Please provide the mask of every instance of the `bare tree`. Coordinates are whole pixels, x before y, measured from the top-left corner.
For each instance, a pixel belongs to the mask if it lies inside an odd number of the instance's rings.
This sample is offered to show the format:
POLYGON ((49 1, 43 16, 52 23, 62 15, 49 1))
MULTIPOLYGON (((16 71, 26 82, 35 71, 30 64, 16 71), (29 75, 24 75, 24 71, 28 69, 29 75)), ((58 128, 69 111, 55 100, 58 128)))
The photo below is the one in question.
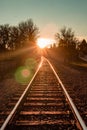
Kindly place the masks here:
POLYGON ((24 22, 21 22, 19 25, 20 39, 23 46, 25 45, 26 44, 27 45, 31 45, 29 46, 35 45, 35 43, 38 37, 39 31, 36 25, 35 26, 32 20, 33 19, 30 19, 24 22), (24 44, 24 45, 23 45, 23 44, 24 44))
POLYGON ((63 46, 61 45, 66 46, 72 46, 73 45, 74 46, 75 45, 77 41, 75 37, 74 33, 71 28, 66 29, 66 27, 65 27, 61 29, 60 32, 61 33, 56 33, 55 37, 57 41, 58 39, 59 43, 59 46, 63 46))
POLYGON ((0 28, 0 46, 1 50, 5 50, 6 49, 9 42, 9 36, 10 28, 8 24, 4 25, 1 25, 0 28))
POLYGON ((34 46, 35 46, 37 38, 38 38, 39 30, 35 24, 33 23, 32 19, 30 19, 24 22, 19 23, 19 25, 17 26, 9 26, 8 24, 2 25, 0 25, 0 49, 1 51, 5 50, 3 51, 8 50, 15 50, 22 47, 29 46, 27 47, 34 46))
POLYGON ((85 39, 84 38, 78 47, 80 54, 85 55, 87 55, 87 43, 85 39))
POLYGON ((75 56, 76 54, 77 56, 76 48, 77 40, 74 34, 74 33, 71 28, 68 28, 68 29, 65 27, 61 29, 60 32, 61 33, 56 33, 55 38, 57 42, 58 44, 59 42, 59 47, 63 48, 60 50, 63 50, 64 55, 66 59, 70 60, 71 59, 72 60, 75 56))
POLYGON ((18 27, 14 26, 12 26, 11 25, 10 30, 9 42, 8 46, 11 50, 15 50, 17 47, 19 43, 19 32, 18 27))

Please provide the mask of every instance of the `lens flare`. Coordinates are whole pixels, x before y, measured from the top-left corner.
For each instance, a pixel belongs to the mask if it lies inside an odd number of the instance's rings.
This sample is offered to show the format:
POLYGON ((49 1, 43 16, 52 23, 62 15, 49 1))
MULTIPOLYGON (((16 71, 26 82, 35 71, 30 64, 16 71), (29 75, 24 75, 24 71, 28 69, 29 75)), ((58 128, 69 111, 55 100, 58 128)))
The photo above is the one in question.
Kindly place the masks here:
POLYGON ((25 62, 25 66, 29 67, 30 70, 31 68, 31 70, 35 68, 36 64, 36 63, 35 59, 31 58, 27 59, 25 62))
POLYGON ((35 68, 37 63, 35 59, 31 58, 27 59, 25 62, 25 66, 21 66, 16 70, 15 74, 15 78, 18 83, 24 84, 28 84, 32 77, 34 73, 35 68))
POLYGON ((26 78, 30 75, 30 73, 28 69, 23 69, 25 70, 21 70, 23 71, 21 72, 23 77, 26 78))
POLYGON ((15 73, 15 78, 18 83, 24 84, 28 84, 33 75, 32 71, 27 67, 26 66, 22 66, 18 68, 15 73))

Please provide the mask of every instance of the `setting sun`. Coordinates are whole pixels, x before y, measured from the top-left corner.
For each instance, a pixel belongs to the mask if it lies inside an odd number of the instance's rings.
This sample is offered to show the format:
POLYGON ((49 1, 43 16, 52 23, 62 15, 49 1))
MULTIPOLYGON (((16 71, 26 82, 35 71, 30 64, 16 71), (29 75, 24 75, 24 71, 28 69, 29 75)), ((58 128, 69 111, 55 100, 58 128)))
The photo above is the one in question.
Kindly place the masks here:
POLYGON ((40 48, 44 48, 47 47, 52 44, 52 40, 50 39, 42 38, 38 38, 37 43, 37 44, 40 48))

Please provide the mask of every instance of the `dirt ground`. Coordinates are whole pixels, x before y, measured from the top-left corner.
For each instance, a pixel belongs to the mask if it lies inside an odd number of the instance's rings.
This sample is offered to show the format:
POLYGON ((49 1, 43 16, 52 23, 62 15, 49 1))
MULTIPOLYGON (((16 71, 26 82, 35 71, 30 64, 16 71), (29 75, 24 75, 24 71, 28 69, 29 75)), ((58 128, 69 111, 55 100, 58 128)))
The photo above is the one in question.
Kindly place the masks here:
POLYGON ((7 105, 8 104, 10 100, 17 91, 23 87, 24 87, 24 86, 16 82, 15 78, 14 77, 14 76, 9 75, 8 77, 0 81, 0 111, 5 110, 7 105))
MULTIPOLYGON (((80 70, 72 68, 69 66, 62 64, 58 62, 54 62, 54 66, 60 78, 63 82, 65 84, 66 88, 69 87, 71 87, 75 94, 78 98, 86 103, 87 103, 87 72, 85 71, 80 70)), ((0 109, 3 108, 4 104, 8 102, 9 98, 11 98, 12 95, 17 91, 19 90, 17 89, 22 89, 20 88, 24 86, 16 82, 15 77, 14 79, 14 74, 8 74, 7 72, 7 78, 6 75, 4 79, 0 81, 0 104, 1 108, 0 109)))
MULTIPOLYGON (((15 74, 16 70, 21 66, 19 65, 13 60, 11 61, 3 61, 5 62, 1 61, 3 62, 0 61, 0 111, 5 111, 7 107, 7 105, 11 99, 15 94, 18 90, 21 91, 22 91, 26 88, 28 83, 25 85, 21 83, 19 83, 16 81, 15 74)), ((40 60, 37 60, 37 64, 36 64, 34 69, 33 70, 32 74, 33 74, 38 65, 40 60)))
MULTIPOLYGON (((64 64, 57 61, 53 61, 52 63, 60 78, 64 84, 67 90, 70 88, 70 90, 71 88, 74 94, 74 97, 72 94, 70 95, 74 101, 75 98, 78 98, 80 103, 80 108, 82 112, 86 111, 87 113, 87 71, 83 70, 79 70, 64 64)), ((5 110, 7 105, 9 102, 9 101, 18 90, 21 90, 22 87, 26 87, 25 86, 18 83, 16 81, 13 74, 8 74, 10 75, 6 74, 9 75, 2 80, 0 80, 0 111, 5 110)), ((79 106, 79 103, 76 103, 77 107, 79 106)))
POLYGON ((87 70, 76 69, 70 66, 56 62, 56 64, 54 63, 56 65, 54 65, 57 72, 60 78, 66 87, 66 88, 70 87, 74 92, 76 94, 76 98, 77 97, 81 100, 87 103, 87 70))
POLYGON ((73 67, 63 63, 57 62, 59 61, 56 61, 52 62, 52 63, 55 69, 58 74, 58 75, 62 81, 62 82, 64 85, 69 94, 77 108, 79 112, 86 124, 87 126, 87 69, 85 70, 86 69, 81 69, 73 68, 73 67), (73 92, 71 93, 70 94, 70 89, 73 92))

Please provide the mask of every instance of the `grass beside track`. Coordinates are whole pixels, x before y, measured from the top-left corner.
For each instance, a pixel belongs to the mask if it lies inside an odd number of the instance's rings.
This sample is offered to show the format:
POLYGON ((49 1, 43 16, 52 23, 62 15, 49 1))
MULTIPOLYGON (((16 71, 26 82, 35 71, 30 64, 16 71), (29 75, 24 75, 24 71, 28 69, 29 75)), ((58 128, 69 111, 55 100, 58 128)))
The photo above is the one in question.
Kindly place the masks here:
POLYGON ((86 69, 87 71, 87 62, 79 59, 78 61, 74 61, 70 63, 70 66, 76 69, 85 71, 86 69))

